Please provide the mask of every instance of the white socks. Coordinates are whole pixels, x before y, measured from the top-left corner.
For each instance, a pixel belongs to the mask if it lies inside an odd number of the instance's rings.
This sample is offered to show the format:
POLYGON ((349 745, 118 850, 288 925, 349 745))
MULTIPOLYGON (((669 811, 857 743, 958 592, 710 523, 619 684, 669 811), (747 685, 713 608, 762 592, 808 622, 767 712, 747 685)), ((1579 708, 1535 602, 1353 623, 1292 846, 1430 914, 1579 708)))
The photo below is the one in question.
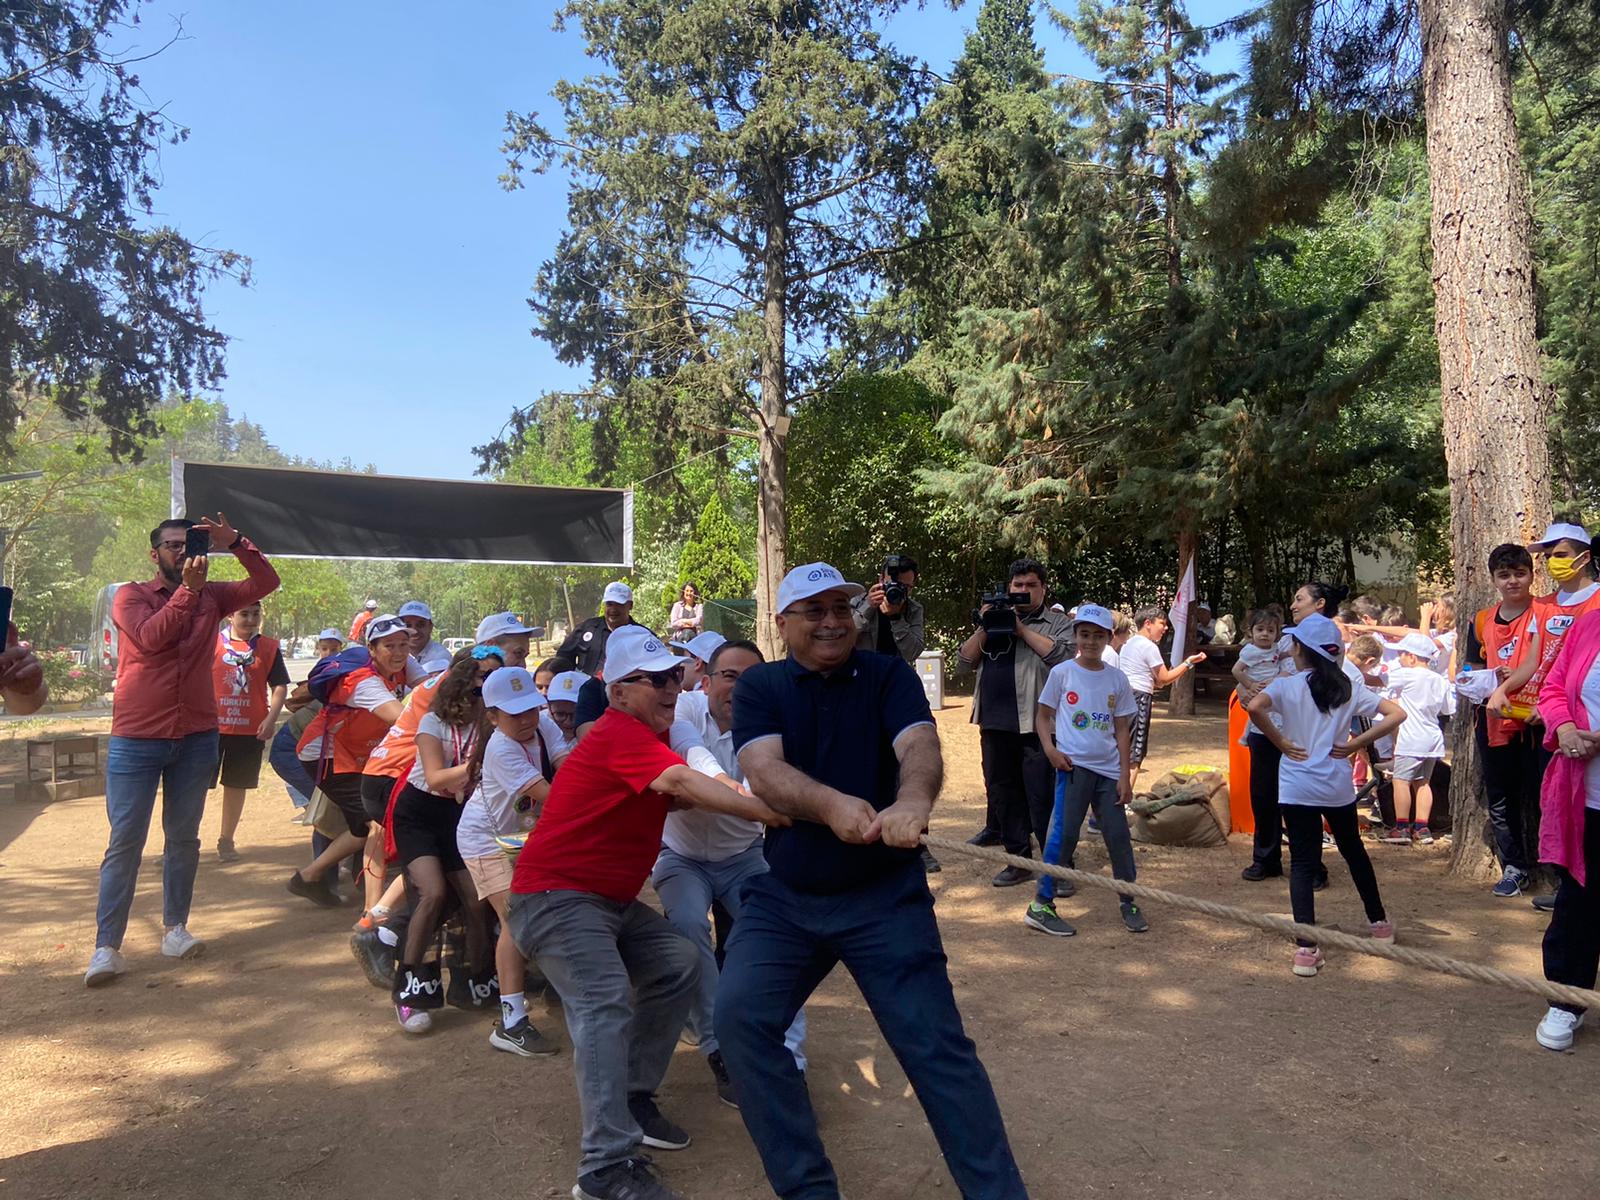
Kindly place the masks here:
POLYGON ((526 1019, 527 1013, 524 992, 509 993, 501 992, 502 1022, 503 1027, 509 1029, 526 1019))

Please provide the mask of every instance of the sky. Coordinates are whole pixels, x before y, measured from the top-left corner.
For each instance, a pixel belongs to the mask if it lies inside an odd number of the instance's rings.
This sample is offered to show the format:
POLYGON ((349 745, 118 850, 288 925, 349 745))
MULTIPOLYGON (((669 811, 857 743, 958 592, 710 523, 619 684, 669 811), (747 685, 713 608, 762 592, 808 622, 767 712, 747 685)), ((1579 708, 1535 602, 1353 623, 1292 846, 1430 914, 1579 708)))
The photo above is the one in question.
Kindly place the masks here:
MULTIPOLYGON (((221 280, 206 295, 212 323, 231 338, 221 399, 290 455, 368 463, 387 474, 466 480, 478 465, 472 449, 500 431, 510 412, 549 389, 582 385, 583 369, 565 366, 533 335, 527 300, 538 266, 553 250, 565 219, 564 180, 527 175, 522 190, 507 192, 499 183, 506 112, 557 113, 549 94, 558 79, 592 71, 577 34, 552 32, 553 3, 459 0, 444 5, 362 0, 242 4, 235 0, 153 0, 120 44, 147 54, 181 31, 180 39, 137 69, 146 96, 190 135, 162 152, 156 216, 196 241, 245 253, 253 262, 249 287, 221 280)), ((902 11, 889 27, 890 40, 942 72, 958 56, 978 10, 972 2, 955 11, 938 4, 902 11)), ((1082 71, 1082 55, 1041 18, 1038 33, 1051 71, 1082 71)), ((1220 0, 1198 0, 1190 10, 1201 23, 1236 9, 1220 0)))

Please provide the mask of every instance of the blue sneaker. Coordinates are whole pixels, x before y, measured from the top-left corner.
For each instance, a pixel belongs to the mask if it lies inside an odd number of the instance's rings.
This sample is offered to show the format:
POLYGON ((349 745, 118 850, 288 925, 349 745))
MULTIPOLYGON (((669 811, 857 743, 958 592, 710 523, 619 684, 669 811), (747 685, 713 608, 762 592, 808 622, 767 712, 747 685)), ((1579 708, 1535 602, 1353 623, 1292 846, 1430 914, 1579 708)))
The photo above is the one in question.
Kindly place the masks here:
POLYGON ((1511 865, 1506 865, 1501 880, 1497 882, 1491 890, 1493 896, 1504 898, 1513 898, 1520 895, 1530 879, 1527 873, 1511 865))

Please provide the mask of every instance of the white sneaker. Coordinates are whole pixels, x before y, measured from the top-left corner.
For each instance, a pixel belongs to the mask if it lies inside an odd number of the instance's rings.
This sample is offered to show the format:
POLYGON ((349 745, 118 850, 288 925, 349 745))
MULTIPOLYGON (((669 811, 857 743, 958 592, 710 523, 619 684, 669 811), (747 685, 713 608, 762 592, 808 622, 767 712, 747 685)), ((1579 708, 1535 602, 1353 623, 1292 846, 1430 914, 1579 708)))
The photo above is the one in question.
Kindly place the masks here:
POLYGON ((1575 1031, 1583 1024, 1584 1014, 1576 1014, 1552 1005, 1536 1029, 1536 1040, 1542 1047, 1555 1051, 1563 1051, 1572 1047, 1575 1031))
POLYGON ((102 946, 95 949, 85 975, 85 986, 92 988, 102 986, 111 982, 126 971, 126 965, 123 957, 118 949, 107 946, 102 946))
POLYGON ((194 958, 204 953, 207 945, 204 941, 191 935, 182 924, 167 931, 162 940, 161 952, 164 956, 182 959, 194 958))
POLYGON ((403 1005, 396 1004, 395 1009, 398 1021, 401 1027, 405 1032, 419 1035, 427 1033, 431 1029, 432 1019, 428 1011, 403 1005))

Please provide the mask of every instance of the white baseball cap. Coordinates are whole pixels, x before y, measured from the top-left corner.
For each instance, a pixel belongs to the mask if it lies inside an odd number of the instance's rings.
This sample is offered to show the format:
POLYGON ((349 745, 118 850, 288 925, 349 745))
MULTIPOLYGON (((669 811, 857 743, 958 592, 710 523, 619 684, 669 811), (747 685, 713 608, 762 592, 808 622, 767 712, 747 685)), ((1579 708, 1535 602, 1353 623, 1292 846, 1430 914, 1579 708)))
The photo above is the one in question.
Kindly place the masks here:
POLYGON ((1395 645, 1399 651, 1410 653, 1427 660, 1431 660, 1437 655, 1438 647, 1431 638, 1419 632, 1412 632, 1407 634, 1395 645))
POLYGON ((1311 651, 1332 662, 1338 662, 1343 652, 1343 645, 1338 626, 1330 619, 1320 614, 1311 614, 1283 632, 1311 651))
POLYGON ((1090 603, 1083 603, 1073 610, 1072 620, 1074 624, 1088 623, 1110 632, 1114 630, 1114 618, 1112 613, 1104 607, 1090 603))
POLYGON ((590 675, 577 671, 566 671, 554 676, 549 686, 547 698, 552 701, 559 700, 576 702, 581 689, 590 679, 590 675))
POLYGON ((603 594, 603 602, 608 603, 629 604, 633 599, 632 589, 625 583, 618 580, 607 585, 603 594))
POLYGON ((533 676, 526 669, 515 667, 503 667, 493 671, 483 682, 483 702, 486 707, 513 714, 519 714, 546 704, 546 699, 537 689, 533 676))
POLYGON ((391 614, 384 614, 371 618, 364 631, 364 640, 368 644, 397 632, 409 635, 410 631, 400 620, 398 616, 391 614))
POLYGON ((475 632, 475 642, 482 644, 503 636, 522 634, 532 634, 534 629, 524 624, 513 612, 499 612, 483 618, 479 623, 475 632))
POLYGON ((860 584, 846 581, 833 566, 819 562, 797 566, 787 573, 779 586, 777 596, 777 609, 780 614, 797 602, 831 590, 840 590, 851 596, 862 595, 867 590, 860 584))
POLYGON ((345 639, 343 633, 336 629, 332 628, 326 628, 317 635, 317 640, 335 640, 343 642, 345 639))
POLYGON ((371 610, 375 611, 378 607, 378 602, 374 599, 369 599, 365 601, 364 607, 368 610, 371 610))
POLYGON ((671 670, 681 665, 680 660, 645 626, 626 626, 610 634, 605 647, 604 674, 608 682, 616 682, 636 671, 662 671, 671 670))
POLYGON ((402 618, 409 617, 416 617, 432 622, 434 618, 430 608, 426 603, 414 599, 403 604, 398 611, 398 616, 402 618))
POLYGON ((1581 525, 1557 522, 1549 525, 1539 541, 1531 544, 1527 547, 1530 551, 1539 552, 1548 551, 1557 541, 1570 540, 1589 545, 1592 540, 1590 535, 1581 525))
POLYGON ((708 662, 717 649, 727 641, 723 634, 712 631, 705 631, 689 640, 669 643, 673 648, 681 650, 704 662, 708 662))

